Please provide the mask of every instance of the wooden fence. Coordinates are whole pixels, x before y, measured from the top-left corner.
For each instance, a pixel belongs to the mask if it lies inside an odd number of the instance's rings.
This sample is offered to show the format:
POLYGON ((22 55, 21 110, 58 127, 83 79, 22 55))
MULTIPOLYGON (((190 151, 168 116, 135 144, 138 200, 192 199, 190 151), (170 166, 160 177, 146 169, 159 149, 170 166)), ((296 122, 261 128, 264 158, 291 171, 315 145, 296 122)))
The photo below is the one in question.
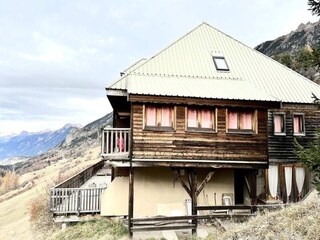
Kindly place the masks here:
POLYGON ((57 215, 62 214, 71 214, 92 213, 96 213, 100 212, 101 206, 100 198, 102 193, 105 188, 52 188, 50 192, 50 209, 52 213, 57 215))
POLYGON ((102 169, 104 165, 105 160, 102 160, 91 166, 85 169, 79 173, 71 177, 59 184, 53 187, 56 188, 78 188, 82 185, 89 179, 93 176, 98 172, 98 170, 102 169))
POLYGON ((210 220, 217 221, 217 219, 225 218, 235 219, 240 218, 246 218, 251 217, 256 215, 255 212, 260 209, 266 209, 264 208, 273 209, 280 208, 288 206, 288 204, 270 204, 268 205, 241 205, 219 206, 197 206, 196 209, 198 211, 210 211, 210 214, 204 215, 175 216, 169 217, 158 217, 136 218, 132 218, 130 222, 131 226, 128 226, 130 234, 133 232, 142 231, 151 231, 172 230, 176 230, 181 229, 185 230, 190 229, 194 232, 197 227, 197 222, 200 220, 210 220), (242 210, 247 212, 242 212, 242 210))

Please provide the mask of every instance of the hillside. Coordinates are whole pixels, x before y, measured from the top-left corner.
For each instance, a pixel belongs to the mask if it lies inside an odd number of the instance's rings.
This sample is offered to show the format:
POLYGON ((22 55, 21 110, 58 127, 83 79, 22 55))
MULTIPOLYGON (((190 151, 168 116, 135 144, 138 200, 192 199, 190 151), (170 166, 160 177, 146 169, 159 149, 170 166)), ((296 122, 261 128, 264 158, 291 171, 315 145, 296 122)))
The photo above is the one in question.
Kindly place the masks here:
POLYGON ((284 35, 275 39, 264 42, 255 47, 255 49, 269 56, 279 55, 283 53, 288 52, 296 56, 300 49, 304 48, 305 46, 316 47, 317 42, 320 38, 320 21, 313 23, 309 22, 305 24, 300 24, 297 29, 293 31, 286 35, 284 35))
POLYGON ((318 44, 318 40, 320 39, 320 21, 313 23, 300 24, 297 29, 293 31, 286 35, 284 35, 275 39, 264 42, 255 47, 255 49, 268 56, 271 57, 290 68, 306 77, 319 83, 320 83, 319 68, 314 66, 315 62, 319 61, 318 57, 319 53, 315 53, 315 50, 320 51, 318 44))
MULTIPOLYGON (((62 180, 101 160, 100 152, 101 150, 100 143, 101 129, 106 125, 111 124, 112 118, 112 112, 105 116, 89 124, 81 129, 72 129, 64 141, 59 145, 45 153, 32 158, 25 162, 14 165, 19 176, 19 184, 18 188, 0 196, 0 239, 20 239, 23 235, 23 239, 43 239, 43 236, 35 235, 35 231, 31 228, 29 220, 29 214, 31 203, 35 198, 41 199, 45 201, 49 199, 48 193, 48 189, 62 180)), ((8 166, 0 166, 0 174, 8 168, 8 166)))
POLYGON ((104 127, 108 125, 112 124, 113 116, 112 112, 103 117, 92 122, 88 124, 82 128, 73 128, 65 138, 64 141, 54 148, 51 149, 47 152, 38 156, 32 158, 27 161, 20 163, 15 165, 17 172, 22 173, 32 171, 45 167, 64 159, 71 157, 83 157, 88 150, 101 146, 101 132, 104 127))

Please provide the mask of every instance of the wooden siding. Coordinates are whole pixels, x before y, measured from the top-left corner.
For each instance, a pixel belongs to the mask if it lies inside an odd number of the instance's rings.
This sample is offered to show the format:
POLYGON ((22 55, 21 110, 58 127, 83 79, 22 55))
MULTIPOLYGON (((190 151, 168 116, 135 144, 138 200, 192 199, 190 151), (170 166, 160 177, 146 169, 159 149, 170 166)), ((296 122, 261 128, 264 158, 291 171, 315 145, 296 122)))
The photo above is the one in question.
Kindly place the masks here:
POLYGON ((248 165, 251 165, 246 162, 262 161, 267 167, 268 159, 268 150, 267 143, 268 139, 267 132, 267 109, 258 109, 258 134, 250 134, 226 133, 226 107, 217 107, 217 132, 189 132, 185 130, 185 105, 176 105, 176 126, 174 131, 155 131, 143 130, 143 103, 134 103, 132 107, 133 135, 133 159, 137 159, 172 160, 176 160, 183 159, 187 161, 198 160, 208 160, 235 161, 244 162, 248 165))
POLYGON ((320 126, 320 112, 319 107, 314 105, 296 104, 283 104, 283 108, 279 109, 270 110, 268 114, 269 136, 269 154, 270 162, 281 163, 292 163, 297 161, 297 158, 294 152, 294 138, 296 138, 299 143, 304 146, 307 146, 308 142, 314 140, 316 136, 316 128, 320 126), (274 133, 273 118, 273 114, 278 112, 285 113, 286 117, 286 135, 282 136, 276 135, 274 133), (293 113, 303 113, 305 121, 305 136, 293 136, 293 113))

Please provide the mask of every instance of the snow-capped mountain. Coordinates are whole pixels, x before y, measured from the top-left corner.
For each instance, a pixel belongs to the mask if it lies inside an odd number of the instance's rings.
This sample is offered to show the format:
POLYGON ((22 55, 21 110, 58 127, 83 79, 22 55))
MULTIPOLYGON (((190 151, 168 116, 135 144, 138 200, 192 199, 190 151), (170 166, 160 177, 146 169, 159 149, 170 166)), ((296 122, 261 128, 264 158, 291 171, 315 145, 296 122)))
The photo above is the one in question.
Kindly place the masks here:
POLYGON ((68 124, 62 128, 58 130, 54 131, 47 131, 43 132, 31 133, 24 131, 20 133, 20 134, 16 136, 6 137, 0 137, 0 161, 10 158, 15 157, 32 157, 40 154, 45 152, 54 147, 55 147, 65 140, 66 136, 69 134, 72 129, 77 128, 74 125, 68 124))

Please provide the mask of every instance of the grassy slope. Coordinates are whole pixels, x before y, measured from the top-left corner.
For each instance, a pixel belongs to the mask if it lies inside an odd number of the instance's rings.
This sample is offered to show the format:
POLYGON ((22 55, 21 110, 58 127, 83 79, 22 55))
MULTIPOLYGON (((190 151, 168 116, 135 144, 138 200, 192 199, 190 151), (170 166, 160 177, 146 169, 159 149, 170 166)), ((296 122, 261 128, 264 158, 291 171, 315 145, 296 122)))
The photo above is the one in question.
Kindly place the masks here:
MULTIPOLYGON (((66 165, 70 166, 69 172, 82 169, 86 166, 91 165, 100 160, 100 147, 97 147, 86 152, 82 157, 72 157, 63 160, 39 170, 23 174, 18 181, 23 182, 28 181, 33 182, 33 186, 25 191, 15 196, 0 202, 0 239, 21 239, 28 240, 35 239, 34 232, 32 232, 29 221, 29 209, 31 200, 35 197, 46 194, 47 189, 52 186, 53 182, 58 176, 60 170, 65 168, 66 165)), ((2 199, 7 196, 1 196, 0 200, 4 200, 2 199)))
POLYGON ((251 219, 248 222, 231 224, 228 228, 228 232, 223 234, 222 239, 295 239, 320 239, 320 199, 316 192, 313 192, 308 200, 302 203, 296 204, 286 208, 277 211, 267 212, 251 219))

